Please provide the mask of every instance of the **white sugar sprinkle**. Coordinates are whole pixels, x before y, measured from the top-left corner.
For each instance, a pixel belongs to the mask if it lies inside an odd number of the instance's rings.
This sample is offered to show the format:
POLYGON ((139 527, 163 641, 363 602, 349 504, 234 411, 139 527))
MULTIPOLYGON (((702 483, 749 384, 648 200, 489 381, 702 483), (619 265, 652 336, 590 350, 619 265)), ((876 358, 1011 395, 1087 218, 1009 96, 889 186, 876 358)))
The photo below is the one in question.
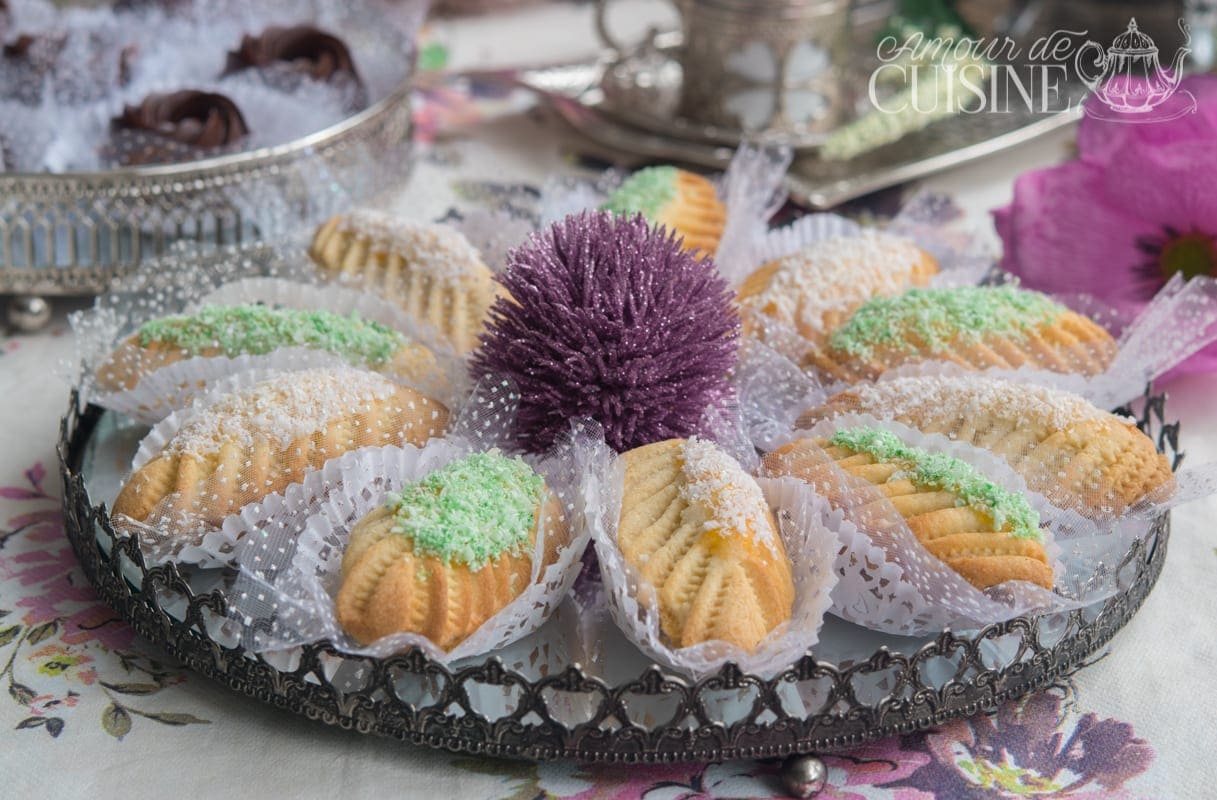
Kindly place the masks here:
POLYGON ((706 525, 731 533, 751 533, 754 539, 776 553, 774 534, 770 520, 769 507, 758 484, 733 458, 710 441, 694 437, 686 440, 681 446, 682 468, 686 481, 681 490, 681 496, 687 503, 699 505, 709 510, 714 517, 706 525))
POLYGON ((852 308, 875 296, 896 294, 912 285, 913 270, 923 258, 920 249, 908 239, 881 231, 866 230, 856 235, 835 237, 812 245, 778 260, 779 267, 764 291, 743 301, 743 305, 766 313, 784 324, 801 326, 818 331, 822 327, 824 315, 829 311, 852 308))
POLYGON ((276 376, 239 392, 224 396, 186 421, 176 433, 166 449, 167 453, 177 455, 188 453, 199 455, 217 452, 225 442, 250 447, 256 439, 266 439, 283 446, 299 437, 324 429, 329 422, 374 400, 382 400, 392 395, 396 385, 378 374, 354 369, 336 368, 310 370, 276 376))
POLYGON ((487 271, 480 254, 461 232, 447 225, 409 220, 371 209, 359 209, 342 216, 337 230, 371 237, 374 242, 374 249, 396 255, 412 266, 426 271, 428 275, 452 283, 463 277, 479 277, 487 271))
POLYGON ((1046 387, 978 376, 948 377, 925 376, 903 378, 855 387, 847 392, 860 400, 860 410, 882 418, 929 412, 936 416, 947 415, 960 418, 969 418, 981 414, 995 415, 1016 425, 1045 422, 1058 430, 1079 422, 1102 418, 1107 414, 1078 395, 1046 387))

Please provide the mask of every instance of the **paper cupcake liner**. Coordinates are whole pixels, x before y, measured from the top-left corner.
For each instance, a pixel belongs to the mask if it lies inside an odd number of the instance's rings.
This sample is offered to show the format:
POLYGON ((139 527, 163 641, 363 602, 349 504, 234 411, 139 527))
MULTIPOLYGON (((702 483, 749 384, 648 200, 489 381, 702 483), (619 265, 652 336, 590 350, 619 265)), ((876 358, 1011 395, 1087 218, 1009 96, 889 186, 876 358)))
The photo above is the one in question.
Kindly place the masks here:
POLYGON ((537 629, 568 593, 576 577, 590 531, 581 521, 596 510, 584 505, 597 502, 575 467, 576 458, 573 451, 534 464, 565 508, 570 530, 557 562, 541 570, 546 536, 555 534, 543 527, 537 538, 529 587, 452 650, 445 652, 421 634, 398 633, 364 646, 351 639, 338 623, 333 601, 341 584, 341 561, 353 524, 383 503, 387 492, 397 491, 452 461, 476 451, 470 442, 450 438, 433 440, 422 448, 398 447, 362 448, 335 459, 287 490, 251 504, 225 520, 223 528, 239 544, 234 555, 239 574, 230 596, 230 615, 243 626, 242 645, 255 652, 278 651, 327 638, 348 654, 384 657, 416 646, 445 665, 504 647, 537 629))
POLYGON ((850 414, 823 421, 810 430, 793 433, 791 439, 830 438, 836 431, 861 425, 891 431, 908 444, 961 459, 1001 487, 1024 496, 1040 516, 1046 551, 1055 571, 1055 593, 1026 582, 1011 581, 981 592, 925 549, 893 506, 872 486, 838 468, 826 453, 821 466, 835 490, 845 490, 825 519, 843 541, 835 567, 841 579, 833 595, 833 612, 848 621, 887 633, 911 636, 930 635, 948 626, 957 629, 976 628, 1027 614, 1066 611, 1100 602, 1120 591, 1113 570, 1135 540, 1149 534, 1149 519, 1128 517, 1116 524, 1099 524, 1073 511, 1057 508, 1041 495, 1027 489, 1025 482, 999 457, 981 449, 934 434, 924 434, 906 426, 865 415, 850 414))
POLYGON ((768 678, 793 664, 817 643, 825 612, 832 605, 831 594, 837 578, 830 566, 839 548, 837 536, 821 522, 827 503, 801 482, 789 479, 761 479, 757 480, 779 523, 780 535, 792 563, 795 597, 791 619, 774 630, 751 652, 722 641, 711 641, 684 648, 674 648, 665 642, 660 630, 658 602, 653 591, 625 559, 616 543, 624 480, 624 463, 617 458, 608 474, 603 511, 595 520, 594 544, 608 607, 615 623, 637 647, 654 660, 697 679, 714 672, 730 661, 746 673, 768 678))
MULTIPOLYGON (((791 159, 789 148, 741 146, 736 152, 726 171, 715 180, 718 196, 726 208, 726 221, 723 234, 713 260, 720 274, 733 285, 750 273, 751 258, 768 230, 768 221, 784 202, 786 197, 783 180, 791 159)), ((540 204, 542 225, 572 214, 602 206, 610 193, 627 177, 623 173, 611 171, 592 181, 564 179, 549 182, 544 186, 540 204)))

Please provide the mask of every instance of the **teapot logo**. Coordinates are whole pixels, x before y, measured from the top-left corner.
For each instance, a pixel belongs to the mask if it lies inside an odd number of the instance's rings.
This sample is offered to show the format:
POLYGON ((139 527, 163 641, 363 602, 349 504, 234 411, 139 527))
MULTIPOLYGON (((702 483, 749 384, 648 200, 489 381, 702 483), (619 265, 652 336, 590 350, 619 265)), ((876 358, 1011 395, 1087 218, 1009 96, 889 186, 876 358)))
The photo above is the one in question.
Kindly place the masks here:
POLYGON ((1123 33, 1119 34, 1107 49, 1093 41, 1088 41, 1078 50, 1074 62, 1076 72, 1100 103, 1086 103, 1086 114, 1111 121, 1139 123, 1165 121, 1196 111, 1196 100, 1188 91, 1178 92, 1184 60, 1190 52, 1190 31, 1185 19, 1178 23, 1185 37, 1184 45, 1176 52, 1169 69, 1163 68, 1159 60, 1159 50, 1152 38, 1140 30, 1134 17, 1123 33))

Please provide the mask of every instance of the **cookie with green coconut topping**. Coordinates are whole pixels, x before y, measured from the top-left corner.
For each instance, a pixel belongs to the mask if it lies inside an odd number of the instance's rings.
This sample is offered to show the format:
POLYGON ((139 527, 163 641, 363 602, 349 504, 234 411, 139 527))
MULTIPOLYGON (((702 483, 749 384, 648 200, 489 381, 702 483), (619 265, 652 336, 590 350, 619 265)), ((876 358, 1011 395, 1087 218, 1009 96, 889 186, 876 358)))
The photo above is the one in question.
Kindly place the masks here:
POLYGON ((394 330, 355 314, 344 315, 322 310, 297 310, 251 304, 231 306, 204 306, 193 314, 169 316, 144 323, 137 332, 125 340, 97 372, 98 385, 104 390, 132 389, 150 372, 192 357, 230 357, 266 354, 282 348, 297 347, 333 353, 349 363, 410 377, 419 377, 436 366, 432 351, 394 330))
POLYGON ((846 502, 854 489, 844 474, 870 485, 891 503, 926 549, 980 590, 1011 580, 1026 580, 1051 590, 1054 576, 1043 545, 1039 515, 1025 497, 996 484, 967 462, 907 444, 892 431, 863 426, 841 429, 828 440, 801 439, 783 446, 766 458, 763 472, 770 477, 792 476, 813 483, 837 505, 854 511, 858 501, 846 502))
POLYGON ((367 644, 389 634, 407 632, 423 635, 444 650, 451 650, 522 592, 530 584, 537 535, 544 531, 543 569, 556 560, 560 545, 568 539, 566 519, 559 504, 542 479, 527 463, 494 450, 461 457, 387 498, 384 504, 355 523, 343 558, 342 584, 335 602, 339 622, 354 639, 367 644))
POLYGON ((937 360, 973 369, 1030 367, 1064 373, 1099 374, 1109 366, 1116 353, 1116 343, 1103 327, 1041 294, 1012 287, 955 287, 928 289, 915 288, 894 296, 873 298, 855 310, 829 338, 828 347, 812 353, 811 365, 835 379, 852 381, 873 379, 886 370, 905 364, 937 360))
POLYGON ((718 198, 714 185, 704 177, 669 166, 659 166, 642 169, 623 182, 600 208, 618 215, 630 216, 640 213, 654 225, 663 226, 683 239, 683 249, 713 256, 716 252, 726 224, 726 208, 718 198))

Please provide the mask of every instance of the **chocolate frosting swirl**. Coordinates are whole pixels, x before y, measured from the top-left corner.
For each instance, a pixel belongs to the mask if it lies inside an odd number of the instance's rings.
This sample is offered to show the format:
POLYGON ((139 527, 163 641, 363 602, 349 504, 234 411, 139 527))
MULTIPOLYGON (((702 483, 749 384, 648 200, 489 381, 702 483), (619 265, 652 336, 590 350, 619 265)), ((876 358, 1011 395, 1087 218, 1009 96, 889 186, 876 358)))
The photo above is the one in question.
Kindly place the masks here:
POLYGON ((264 67, 279 63, 285 63, 316 80, 329 81, 343 74, 358 82, 359 77, 349 50, 344 42, 336 36, 309 25, 299 25, 290 27, 268 27, 258 36, 244 35, 238 50, 228 52, 225 75, 251 68, 264 67))
POLYGON ((172 93, 148 95, 138 106, 126 106, 122 114, 111 121, 116 129, 146 131, 181 143, 203 148, 211 148, 234 144, 247 135, 249 130, 244 118, 236 104, 224 95, 193 90, 183 90, 172 93))

